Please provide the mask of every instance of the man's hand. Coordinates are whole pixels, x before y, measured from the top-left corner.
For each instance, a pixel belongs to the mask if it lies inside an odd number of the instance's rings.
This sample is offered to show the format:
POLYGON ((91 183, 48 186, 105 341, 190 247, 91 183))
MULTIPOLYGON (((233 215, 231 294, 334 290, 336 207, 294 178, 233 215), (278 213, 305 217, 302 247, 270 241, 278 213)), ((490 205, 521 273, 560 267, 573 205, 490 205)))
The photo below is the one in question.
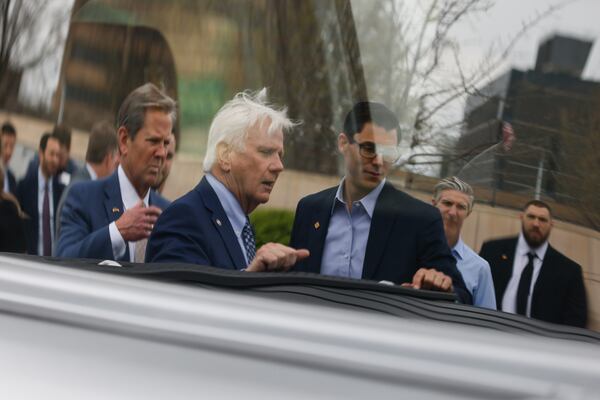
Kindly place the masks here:
POLYGON ((147 238, 149 237, 158 217, 161 213, 161 209, 154 206, 144 207, 143 202, 140 200, 134 207, 127 209, 115 223, 121 235, 125 241, 136 241, 147 238))
POLYGON ((420 289, 433 290, 447 292, 453 292, 452 279, 443 273, 434 269, 420 268, 413 277, 412 283, 404 283, 402 286, 412 287, 416 289, 420 289))
POLYGON ((309 256, 309 251, 305 249, 301 249, 297 250, 287 246, 277 243, 268 243, 259 248, 254 259, 246 269, 249 272, 275 272, 288 271, 296 262, 309 256))

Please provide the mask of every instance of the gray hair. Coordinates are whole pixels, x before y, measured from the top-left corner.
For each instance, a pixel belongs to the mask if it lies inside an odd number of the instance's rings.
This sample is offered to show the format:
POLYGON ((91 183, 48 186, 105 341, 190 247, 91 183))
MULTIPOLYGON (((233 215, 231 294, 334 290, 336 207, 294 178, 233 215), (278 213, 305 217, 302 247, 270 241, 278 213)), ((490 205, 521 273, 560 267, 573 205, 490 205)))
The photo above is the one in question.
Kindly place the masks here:
POLYGON ((176 117, 176 104, 174 100, 168 96, 152 83, 146 83, 132 91, 123 102, 119 110, 117 122, 117 129, 124 126, 127 130, 128 136, 133 140, 138 132, 143 126, 145 118, 145 114, 148 109, 157 109, 169 114, 174 126, 176 117))
POLYGON ((101 163, 108 154, 116 152, 118 148, 118 142, 116 132, 112 124, 108 121, 101 121, 94 124, 91 130, 88 142, 88 145, 86 153, 86 161, 95 164, 101 163))
POLYGON ((203 171, 209 173, 216 161, 216 148, 221 143, 225 143, 237 151, 242 151, 245 147, 245 143, 248 133, 248 129, 256 125, 261 125, 269 119, 270 124, 266 134, 271 135, 277 132, 291 129, 297 124, 288 118, 286 108, 278 109, 268 103, 267 98, 267 88, 263 89, 257 92, 241 92, 235 95, 233 99, 224 104, 214 117, 209 130, 207 148, 203 164, 203 171))
POLYGON ((434 188, 434 192, 433 196, 435 203, 439 202, 442 192, 446 190, 453 190, 458 191, 467 195, 469 200, 468 208, 468 212, 472 211, 474 199, 474 193, 472 187, 467 183, 455 176, 451 176, 443 179, 436 184, 434 188))

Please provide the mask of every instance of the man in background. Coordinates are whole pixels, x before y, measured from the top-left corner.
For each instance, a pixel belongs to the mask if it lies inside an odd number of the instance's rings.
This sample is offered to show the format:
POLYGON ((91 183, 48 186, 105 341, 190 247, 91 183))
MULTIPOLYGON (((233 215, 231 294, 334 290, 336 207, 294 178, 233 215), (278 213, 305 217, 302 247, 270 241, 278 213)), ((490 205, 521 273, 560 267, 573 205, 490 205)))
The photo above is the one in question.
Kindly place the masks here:
POLYGON ((56 211, 60 197, 65 187, 60 183, 57 177, 60 147, 59 141, 52 133, 46 133, 41 136, 38 154, 38 168, 30 169, 25 176, 19 183, 17 189, 17 197, 24 213, 31 218, 26 224, 26 232, 28 247, 28 253, 46 256, 51 256, 53 243, 55 239, 56 211))
POLYGON ((0 145, 1 151, 1 159, 4 172, 4 180, 3 189, 5 193, 11 193, 16 196, 17 183, 14 174, 9 168, 9 163, 15 148, 17 133, 13 124, 7 121, 1 127, 0 145))
MULTIPOLYGON (((70 158, 70 154, 72 133, 71 129, 65 125, 59 124, 54 126, 52 134, 59 142, 60 147, 59 150, 59 158, 58 171, 57 173, 59 181, 65 186, 69 184, 72 176, 78 169, 77 165, 74 160, 70 158)), ((28 166, 26 175, 30 173, 30 171, 38 168, 39 164, 39 158, 37 154, 30 162, 28 166)))
POLYGON ((446 239, 467 287, 473 298, 473 305, 486 308, 496 309, 495 293, 489 264, 462 241, 461 234, 463 223, 470 214, 473 208, 474 196, 471 186, 458 178, 453 176, 439 181, 434 188, 432 204, 439 209, 442 217, 446 239))
POLYGON ((493 240, 483 243, 480 255, 490 263, 495 288, 497 304, 500 310, 550 322, 581 327, 585 327, 587 322, 587 302, 581 267, 575 262, 553 248, 548 241, 553 225, 552 211, 547 203, 539 200, 531 200, 525 204, 521 216, 521 231, 517 237, 493 240))

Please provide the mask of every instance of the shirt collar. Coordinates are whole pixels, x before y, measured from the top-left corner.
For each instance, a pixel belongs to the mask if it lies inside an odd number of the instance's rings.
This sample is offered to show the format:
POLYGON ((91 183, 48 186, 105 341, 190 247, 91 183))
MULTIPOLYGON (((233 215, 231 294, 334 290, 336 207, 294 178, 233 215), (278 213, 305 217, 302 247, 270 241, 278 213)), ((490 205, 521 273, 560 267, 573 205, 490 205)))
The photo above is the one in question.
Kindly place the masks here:
MULTIPOLYGON (((39 166, 38 169, 38 188, 40 192, 44 192, 44 186, 46 182, 46 178, 44 176, 42 172, 41 166, 39 166)), ((53 186, 53 184, 52 186, 53 180, 51 176, 47 181, 48 181, 48 187, 49 191, 51 191, 53 186)))
POLYGON ((98 177, 97 174, 93 168, 89 163, 86 163, 85 166, 91 178, 91 180, 97 180, 98 177))
POLYGON ((538 259, 543 260, 548 247, 548 241, 546 240, 543 244, 538 247, 534 249, 529 246, 524 237, 522 232, 520 232, 518 239, 516 253, 521 256, 526 256, 530 252, 534 253, 538 259))
POLYGON ((452 249, 452 253, 461 260, 464 258, 465 252, 465 245, 460 236, 456 244, 452 249))
MULTIPOLYGON (((121 165, 119 165, 118 170, 119 185, 120 187, 121 195, 125 210, 134 207, 136 203, 140 200, 140 197, 125 173, 121 165)), ((143 200, 146 207, 149 205, 149 201, 150 189, 148 189, 145 196, 143 200)))
MULTIPOLYGON (((386 179, 383 179, 378 186, 357 202, 361 203, 370 218, 372 218, 377 199, 383 188, 386 182, 386 179)), ((338 187, 332 209, 333 213, 333 208, 337 202, 346 205, 343 195, 343 189, 345 181, 345 176, 341 181, 338 187)))
POLYGON ((236 235, 240 236, 248 218, 241 208, 239 202, 227 187, 210 173, 206 173, 205 176, 208 182, 215 192, 229 220, 236 235))

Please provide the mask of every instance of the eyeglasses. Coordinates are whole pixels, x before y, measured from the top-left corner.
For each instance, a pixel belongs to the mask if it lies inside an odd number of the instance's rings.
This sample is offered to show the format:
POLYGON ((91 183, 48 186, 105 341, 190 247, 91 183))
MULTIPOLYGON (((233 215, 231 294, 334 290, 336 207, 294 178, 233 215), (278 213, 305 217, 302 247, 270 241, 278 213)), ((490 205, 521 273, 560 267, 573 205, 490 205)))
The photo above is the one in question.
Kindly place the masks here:
POLYGON ((375 143, 371 142, 353 142, 358 145, 359 149, 359 154, 363 157, 370 160, 378 156, 376 155, 381 155, 384 162, 389 163, 395 163, 400 157, 400 152, 397 146, 376 145, 375 143))

